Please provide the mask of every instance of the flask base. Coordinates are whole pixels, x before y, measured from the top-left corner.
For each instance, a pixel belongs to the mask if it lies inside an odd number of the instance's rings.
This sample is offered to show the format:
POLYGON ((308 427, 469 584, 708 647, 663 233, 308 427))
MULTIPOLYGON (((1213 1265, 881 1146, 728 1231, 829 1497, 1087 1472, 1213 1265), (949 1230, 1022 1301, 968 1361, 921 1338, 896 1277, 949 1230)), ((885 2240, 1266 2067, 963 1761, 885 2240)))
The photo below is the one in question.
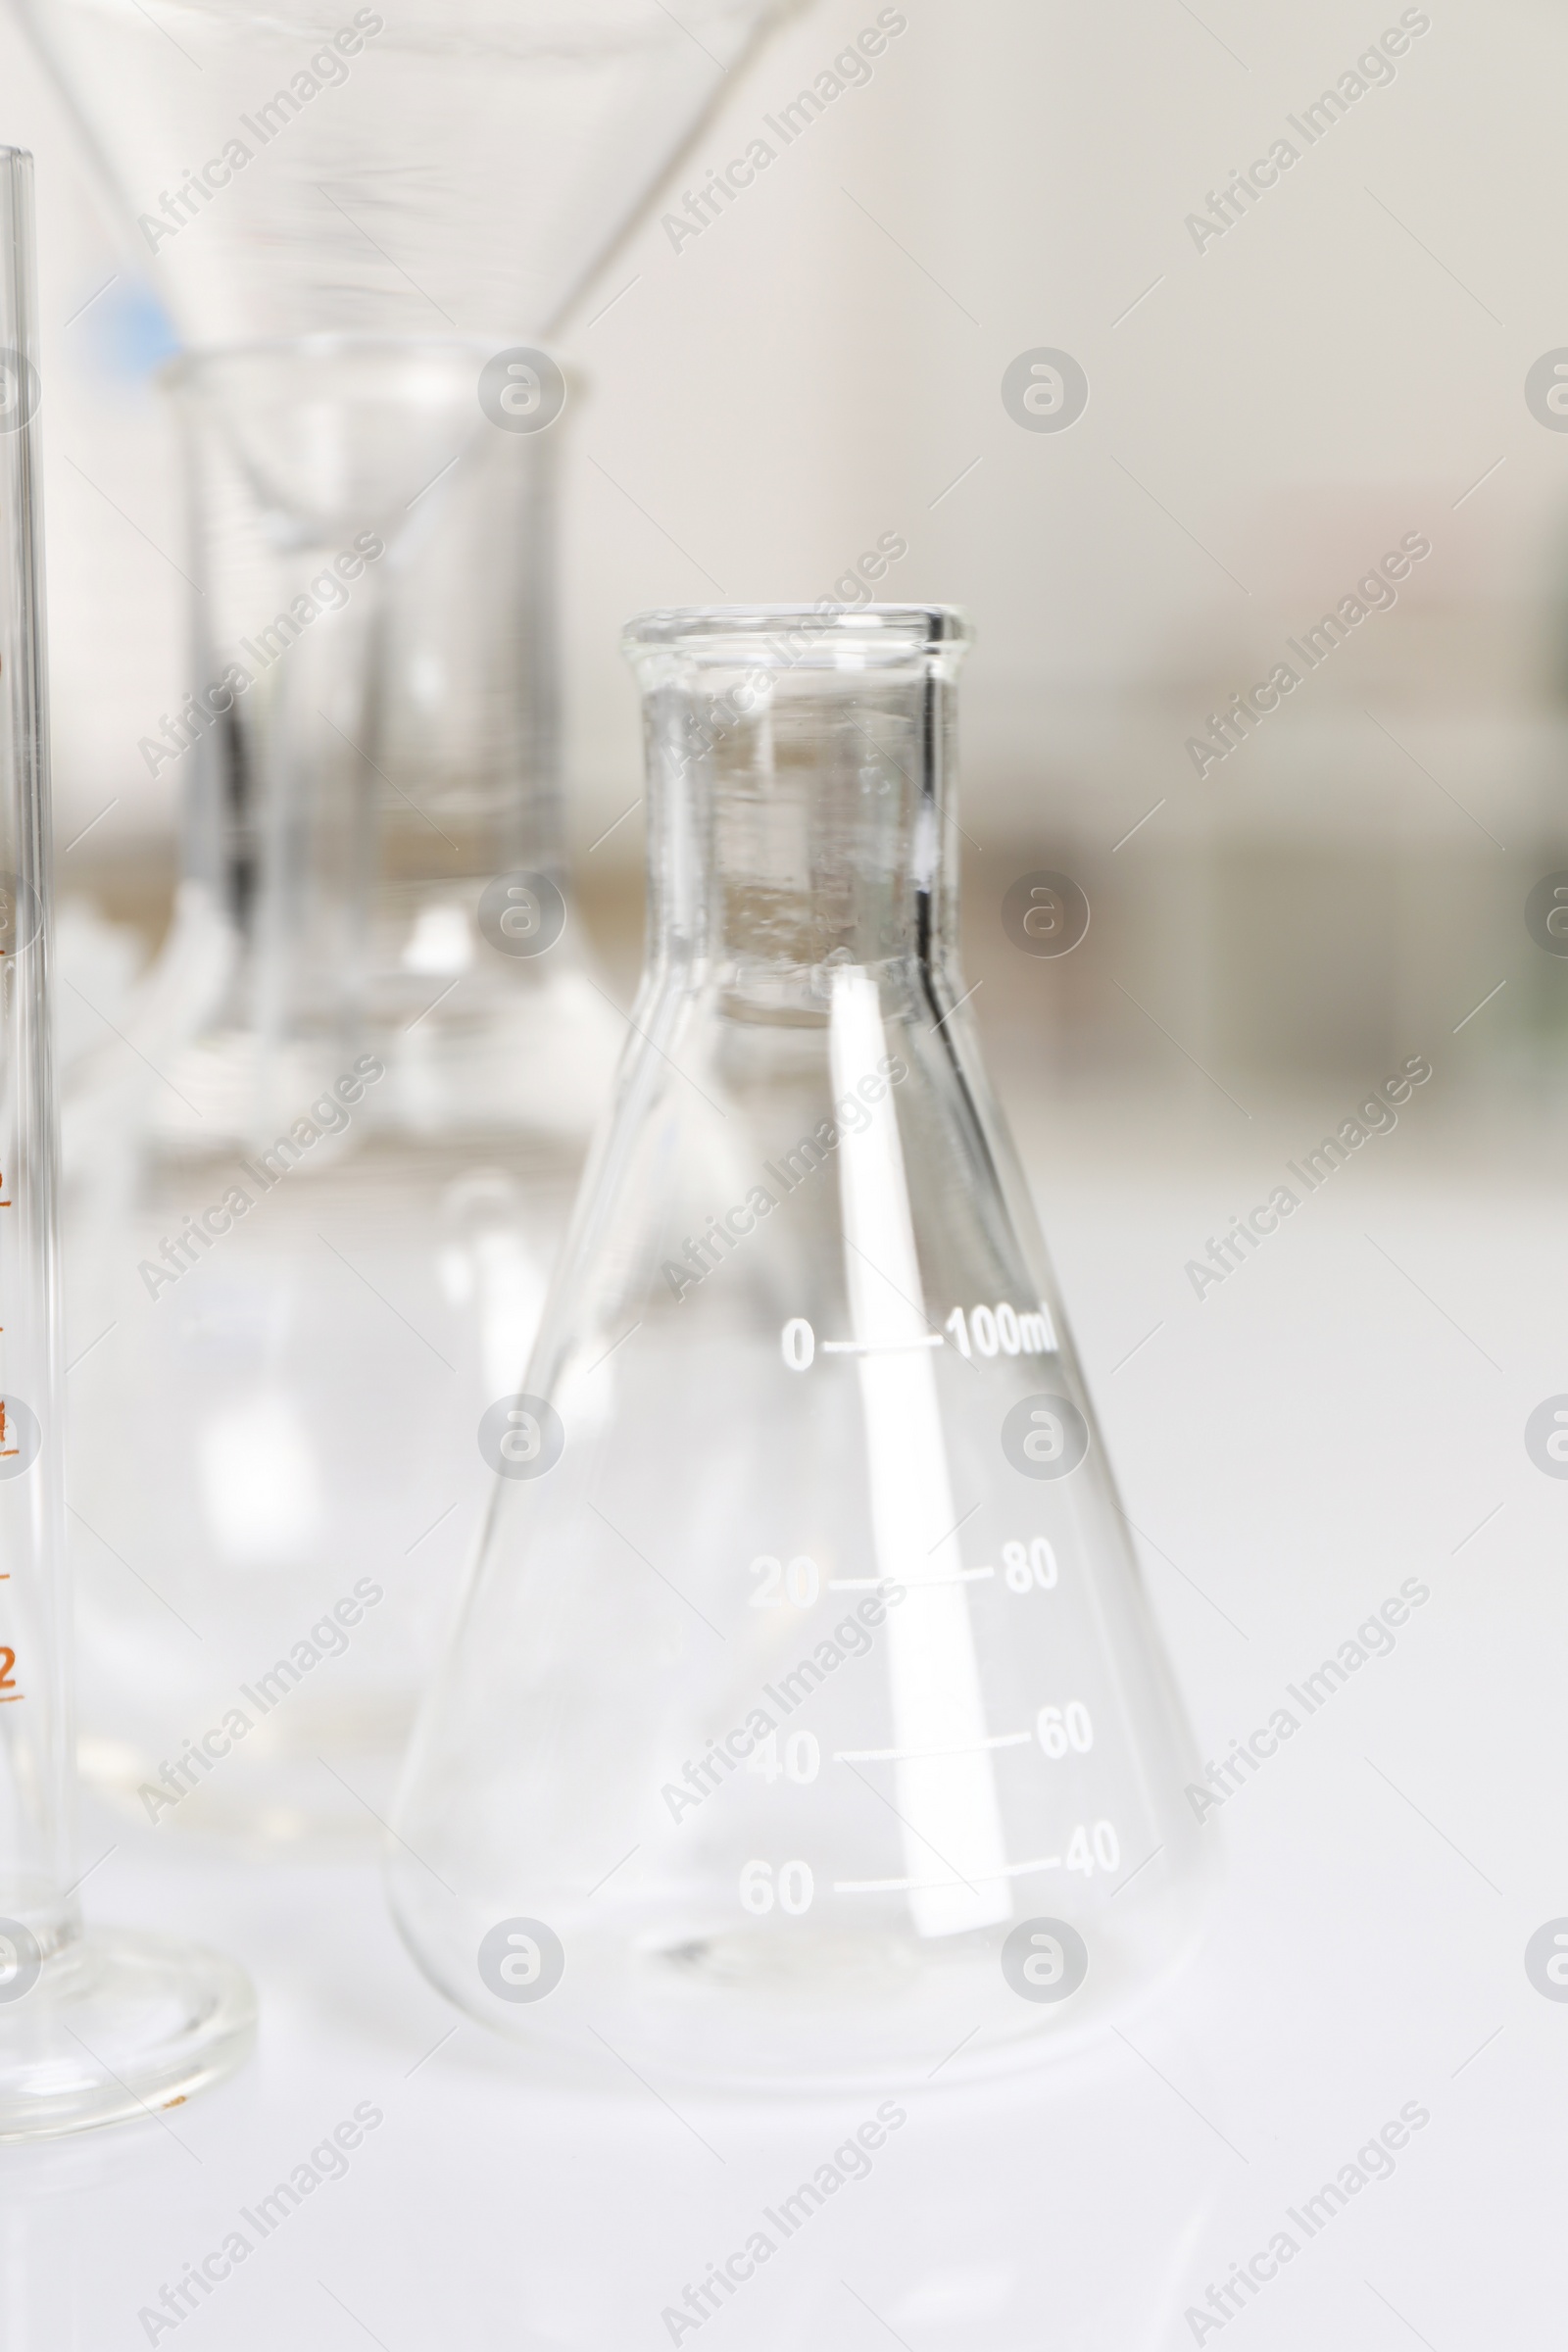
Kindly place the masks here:
POLYGON ((1128 1925, 1086 1914, 1082 1937, 1061 1920, 1025 1920, 1010 1935, 1046 1928, 1077 1944, 1082 1967, 1042 1983, 1025 1979, 1000 1928, 936 1942, 917 1942, 894 1927, 852 1935, 805 1932, 784 1941, 761 1933, 695 1925, 683 1934, 597 1927, 560 1901, 529 1907, 519 1897, 439 1923, 430 1893, 393 1861, 393 1916, 415 1959, 436 1987, 478 2022, 522 2049, 548 2073, 597 2080, 607 2051, 613 2063, 711 2091, 766 2095, 833 2095, 1014 2074, 1023 2066, 1054 2061, 1104 2033, 1190 1959, 1207 1916, 1190 1888, 1179 1888, 1128 1925), (562 1968, 513 1982, 485 1960, 500 1926, 559 1941, 562 1968))
POLYGON ((0 2004, 0 2142, 54 2135, 155 2114, 232 2073, 244 2062, 254 2042, 257 2008, 252 1984, 239 1965, 199 1945, 129 1930, 89 1929, 57 1957, 47 1960, 26 1991, 0 2004))

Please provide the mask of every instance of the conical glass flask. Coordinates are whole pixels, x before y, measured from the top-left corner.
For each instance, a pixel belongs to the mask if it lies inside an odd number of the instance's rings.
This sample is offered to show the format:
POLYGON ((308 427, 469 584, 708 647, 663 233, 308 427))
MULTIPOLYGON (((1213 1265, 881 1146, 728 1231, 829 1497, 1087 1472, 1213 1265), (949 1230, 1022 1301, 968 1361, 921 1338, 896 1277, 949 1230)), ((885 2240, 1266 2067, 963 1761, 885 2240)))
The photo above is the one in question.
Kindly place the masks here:
POLYGON ((591 980, 564 892, 550 615, 551 436, 498 430, 474 397, 484 345, 323 338, 181 361, 172 376, 191 454, 198 694, 149 722, 144 754, 184 788, 184 879, 173 940, 132 1019, 111 1005, 101 1059, 69 1102, 74 1549, 81 1598, 83 1767, 141 1817, 271 1842, 339 1832, 373 1837, 486 1488, 470 1437, 476 1414, 517 1383, 587 1139, 624 1032, 591 980))
POLYGON ((31 269, 31 157, 0 147, 0 2138, 28 2138, 146 2115, 230 2073, 254 2039, 255 1997, 240 1968, 214 1953, 157 1935, 84 1926, 76 1893, 71 1609, 65 1559, 56 1179, 58 1159, 50 1005, 51 862, 38 426, 40 388, 31 269))
POLYGON ((645 691, 651 833, 649 963, 610 1124, 586 1175, 523 1390, 479 1431, 496 1479, 487 1534, 454 1641, 412 1747, 389 1862, 394 1912, 420 1965, 451 1997, 494 2027, 734 2081, 821 2082, 989 2060, 1088 2020, 1174 1958, 1196 1922, 1199 1833, 1181 1793, 1192 1769, 1096 1424, 1023 1184, 981 1072, 955 960, 950 811, 955 682, 968 630, 952 611, 875 609, 674 612, 635 622, 627 646, 645 691))

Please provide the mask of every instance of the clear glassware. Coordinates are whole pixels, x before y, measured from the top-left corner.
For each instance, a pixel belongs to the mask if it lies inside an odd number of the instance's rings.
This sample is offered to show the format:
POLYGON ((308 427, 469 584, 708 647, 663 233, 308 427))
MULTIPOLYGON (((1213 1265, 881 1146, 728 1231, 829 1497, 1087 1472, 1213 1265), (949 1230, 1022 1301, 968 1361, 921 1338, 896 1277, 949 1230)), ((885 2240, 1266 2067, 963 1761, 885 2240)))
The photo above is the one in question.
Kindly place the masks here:
POLYGON ((172 372, 191 458, 198 698, 149 723, 148 750, 184 787, 184 873, 174 933, 136 1020, 104 1008, 118 1030, 69 1105, 74 1544, 81 1598, 83 1769, 138 1815, 263 1842, 373 1835, 486 1486, 473 1424, 519 1377, 582 1154, 623 1030, 592 980, 565 896, 553 694, 550 436, 497 430, 474 396, 486 346, 320 337, 183 360, 172 372))
POLYGON ((956 965, 951 809, 956 676, 969 631, 950 610, 896 608, 685 611, 643 617, 626 640, 645 694, 650 821, 649 962, 610 1123, 587 1172, 523 1389, 487 1431, 496 1483, 487 1533, 451 1647, 415 1736, 387 1862, 395 1916, 420 1966, 456 2002, 502 2031, 733 2082, 803 2083, 928 2070, 963 2042, 955 2072, 1051 2043, 1146 1984, 1186 1946, 1200 1915, 1199 1832, 1181 1791, 1194 1767, 1026 1188, 983 1076, 956 965))
POLYGON ((554 581, 545 519, 549 407, 526 413, 553 362, 514 339, 550 330, 780 0, 699 0, 678 19, 653 0, 417 0, 399 12, 345 7, 335 26, 294 0, 263 10, 181 0, 25 0, 22 9, 185 342, 202 355, 175 373, 202 516, 193 614, 196 701, 148 724, 143 758, 200 767, 177 924, 124 1032, 157 1087, 106 1053, 70 1106, 74 1298, 82 1304, 80 1560, 90 1641, 84 1663, 85 1760, 97 1780, 155 1817, 280 1840, 371 1819, 330 1772, 389 1767, 446 1592, 430 1562, 462 1545, 466 1505, 447 1415, 471 1428, 470 1378, 510 1385, 541 1293, 555 1175, 519 1140, 572 1131, 607 1063, 605 1015, 571 945, 550 941, 563 888, 559 831, 542 787, 552 748, 554 581), (179 1264, 183 1217, 233 1219, 228 1153, 267 1148, 367 1063, 386 1064, 352 1106, 354 1138, 310 1145, 316 1177, 222 1236, 221 1268, 179 1264), (499 954, 549 950, 548 986, 486 968, 470 880, 514 890, 494 910, 499 954), (423 1351, 393 1400, 394 1359, 332 1285, 362 1284, 423 1351), (172 1410, 125 1412, 126 1374, 152 1364, 172 1410), (169 1243, 181 1288, 178 1336, 158 1272, 169 1243), (493 807, 493 755, 512 755, 510 813, 493 807), (409 1504, 437 1530, 410 1569, 409 1504), (220 682, 235 656, 254 673, 243 700, 220 682), (414 341, 441 330, 490 335, 484 347, 414 341), (348 1650, 324 1609, 359 1610, 348 1650), (479 400, 487 361, 505 379, 479 400))
POLYGON ((188 343, 211 345, 319 332, 549 332, 783 0, 688 0, 673 13, 658 0, 403 0, 393 9, 345 5, 324 13, 305 0, 236 7, 223 0, 20 0, 20 12, 82 125, 96 166, 113 176, 118 211, 136 225, 135 246, 188 343))
POLYGON ((86 1207, 73 1229, 85 1478, 77 1533, 91 1642, 84 1661, 85 1759, 95 1778, 145 1812, 270 1840, 371 1824, 359 1795, 393 1756, 447 1589, 430 1562, 462 1545, 477 1366, 493 1395, 512 1384, 541 1293, 553 1176, 523 1140, 573 1128, 608 1069, 605 1015, 572 943, 551 944, 562 886, 559 829, 542 779, 552 770, 555 586, 545 518, 551 419, 567 387, 553 359, 519 340, 551 333, 780 0, 415 0, 393 12, 346 4, 334 24, 299 0, 22 0, 20 14, 51 67, 156 289, 194 354, 174 374, 202 516, 193 614, 196 703, 149 721, 143 755, 162 776, 183 731, 203 779, 187 820, 185 883, 172 942, 122 1029, 158 1083, 110 1054, 71 1106, 66 1142, 86 1207), (231 1165, 309 1113, 361 1060, 386 1063, 354 1106, 351 1137, 310 1144, 310 1163, 213 1249, 163 1221, 226 1215, 231 1165), (474 930, 481 878, 502 891, 490 942, 474 930), (180 1289, 137 1296, 155 1274, 172 1245, 180 1289), (243 697, 224 694, 222 665, 238 658, 254 674, 243 697), (361 1606, 346 1651, 328 1614, 361 1606), (498 759, 512 798, 494 805, 498 759))
POLYGON ((0 148, 0 2138, 26 2138, 142 2115, 230 2072, 245 2057, 254 2034, 255 1998, 241 1970, 215 1954, 147 1934, 84 1927, 74 1893, 72 1631, 64 1553, 56 1195, 56 1110, 49 1013, 50 866, 36 327, 31 285, 31 158, 0 148))

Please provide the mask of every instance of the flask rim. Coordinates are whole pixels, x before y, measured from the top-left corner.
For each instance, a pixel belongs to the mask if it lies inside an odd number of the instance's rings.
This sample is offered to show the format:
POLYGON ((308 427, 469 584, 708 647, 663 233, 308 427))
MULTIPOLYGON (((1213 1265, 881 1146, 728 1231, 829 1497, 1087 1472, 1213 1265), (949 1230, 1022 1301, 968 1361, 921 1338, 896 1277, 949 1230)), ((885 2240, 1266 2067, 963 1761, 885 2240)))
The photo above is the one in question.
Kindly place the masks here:
POLYGON ((912 662, 941 650, 962 656, 975 634, 966 612, 955 606, 904 603, 840 606, 818 602, 655 609, 632 617, 622 632, 621 649, 634 665, 646 659, 673 652, 700 665, 789 669, 858 667, 864 663, 912 662))

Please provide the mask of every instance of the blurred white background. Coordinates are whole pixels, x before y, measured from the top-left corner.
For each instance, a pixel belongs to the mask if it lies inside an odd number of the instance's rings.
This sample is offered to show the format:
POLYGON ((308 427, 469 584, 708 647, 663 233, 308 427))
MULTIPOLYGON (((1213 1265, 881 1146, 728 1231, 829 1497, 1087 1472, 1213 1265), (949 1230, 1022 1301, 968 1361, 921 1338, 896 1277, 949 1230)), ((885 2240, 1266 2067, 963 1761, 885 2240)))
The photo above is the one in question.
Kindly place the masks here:
MULTIPOLYGON (((885 592, 966 604, 981 632, 963 692, 966 956, 987 1049, 1023 1144, 1160 1616, 1205 1757, 1223 1754, 1406 1573, 1432 1582, 1422 1623, 1225 1815, 1232 1875, 1205 1964, 1136 2020, 1092 2088, 1042 2076, 968 2130, 939 2088, 919 2092, 920 2154, 799 2276, 754 2341, 988 2346, 1125 2344, 1201 2341, 1181 2313, 1407 2097, 1431 2102, 1430 2137, 1278 2290, 1248 2340, 1274 2345, 1526 2342, 1553 2312, 1563 2162, 1548 2090, 1565 2018, 1526 1983, 1526 1939, 1568 1905, 1562 1880, 1563 1484, 1542 1477, 1521 1444, 1526 1415, 1568 1383, 1556 1329, 1568 969, 1525 930, 1531 885, 1568 860, 1568 439, 1526 406, 1526 372, 1568 339, 1560 224, 1568 215, 1568 17, 1537 0, 1433 0, 1406 51, 1240 220, 1199 251, 1187 222, 1401 19, 1396 0, 899 1, 908 27, 721 219, 676 253, 660 220, 876 18, 876 0, 811 0, 761 48, 554 341, 580 386, 561 428, 568 820, 586 912, 622 991, 636 964, 642 751, 619 624, 653 604, 825 597, 883 533, 908 541, 885 592), (1412 1054, 1436 1074, 1278 1242, 1200 1300, 1183 1264, 1412 1054), (1432 551, 1246 744, 1200 777, 1185 745, 1410 532, 1432 551), (1058 962, 1019 956, 998 919, 1008 883, 1036 867, 1073 873, 1095 909, 1085 945, 1058 962), (1089 376, 1088 410, 1062 433, 1021 430, 1000 394, 1008 364, 1038 346, 1069 351, 1089 376), (1140 2316, 1052 2310, 1086 2243, 1096 2290, 1141 2296, 1140 2316), (1116 2252, 1086 2236, 1125 2196, 1116 2252)), ((157 1838, 95 1822, 100 1910, 188 1924, 243 1952, 264 1985, 268 2060, 179 2121, 209 2164, 198 2225, 179 2148, 72 2206, 14 2204, 21 2345, 131 2341, 133 2306, 357 2094, 386 2089, 386 2157, 234 2297, 229 2341, 575 2344, 660 2342, 659 2298, 730 2239, 710 2183, 793 2179, 804 2125, 703 2120, 738 2169, 720 2176, 650 2098, 636 2132, 536 2101, 417 1984, 386 1926, 375 1875, 182 1873, 157 1838)), ((0 137, 36 149, 42 259, 57 806, 63 885, 156 929, 172 871, 172 779, 147 776, 135 742, 190 684, 174 439, 148 372, 161 347, 157 266, 118 236, 53 93, 0 14, 0 137)))
MULTIPOLYGON (((1452 1046, 1465 1065, 1510 1059, 1555 1011, 1557 975, 1525 938, 1522 901, 1561 826, 1562 685, 1568 674, 1568 441, 1526 408, 1526 369, 1568 334, 1553 248, 1568 187, 1557 121, 1568 23, 1528 1, 1431 10, 1393 71, 1310 147, 1287 123, 1353 66, 1400 11, 1118 0, 1096 11, 982 0, 958 11, 907 0, 908 29, 705 232, 674 249, 659 216, 746 144, 877 12, 826 0, 799 9, 726 85, 722 104, 554 341, 582 385, 563 426, 566 759, 571 832, 591 908, 639 867, 636 813, 591 851, 640 790, 635 694, 615 649, 621 619, 650 604, 823 596, 884 532, 908 541, 884 593, 965 603, 981 630, 964 704, 964 825, 982 852, 969 883, 977 969, 1006 882, 1029 864, 1077 870, 1199 1055, 1281 1071, 1362 1062, 1455 1023, 1499 976, 1511 986, 1452 1046), (1429 537, 1433 554, 1243 750, 1199 777, 1185 742, 1410 530, 1429 537), (1022 431, 1000 398, 1007 363, 1036 346, 1066 348, 1089 374, 1089 409, 1065 433, 1022 431), (1186 219, 1282 134, 1305 151, 1245 217, 1199 250, 1186 219)), ((37 150, 49 409, 46 434, 60 844, 109 810, 63 862, 64 882, 114 888, 167 865, 172 779, 148 777, 135 741, 185 690, 183 529, 172 429, 148 371, 160 346, 158 262, 119 235, 60 107, 9 19, 0 19, 4 135, 37 150)), ((1141 1054, 1148 1037, 1088 956, 1052 1023, 1094 1057, 1141 1054)))

